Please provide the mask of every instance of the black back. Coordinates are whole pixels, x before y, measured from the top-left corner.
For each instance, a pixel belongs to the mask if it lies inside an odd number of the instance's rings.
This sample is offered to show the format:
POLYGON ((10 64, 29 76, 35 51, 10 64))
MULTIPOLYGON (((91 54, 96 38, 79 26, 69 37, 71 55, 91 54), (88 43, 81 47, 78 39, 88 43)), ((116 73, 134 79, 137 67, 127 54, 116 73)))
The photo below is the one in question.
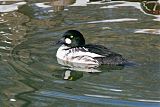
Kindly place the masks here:
POLYGON ((90 44, 83 46, 87 49, 89 50, 87 51, 94 53, 104 56, 105 57, 96 57, 95 59, 99 61, 100 64, 104 64, 117 65, 123 65, 128 62, 127 61, 127 60, 122 57, 122 55, 118 54, 114 52, 113 52, 107 48, 101 45, 95 45, 90 44))

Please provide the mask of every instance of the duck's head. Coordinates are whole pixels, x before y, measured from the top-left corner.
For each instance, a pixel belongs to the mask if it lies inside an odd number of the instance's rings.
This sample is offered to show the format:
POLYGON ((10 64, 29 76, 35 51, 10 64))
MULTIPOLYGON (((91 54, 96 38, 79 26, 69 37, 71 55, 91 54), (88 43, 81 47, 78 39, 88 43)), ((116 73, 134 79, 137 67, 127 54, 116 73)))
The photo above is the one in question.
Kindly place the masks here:
POLYGON ((75 30, 69 30, 65 32, 62 37, 58 42, 58 44, 62 44, 67 46, 70 47, 76 47, 85 45, 85 40, 83 36, 79 31, 75 30))

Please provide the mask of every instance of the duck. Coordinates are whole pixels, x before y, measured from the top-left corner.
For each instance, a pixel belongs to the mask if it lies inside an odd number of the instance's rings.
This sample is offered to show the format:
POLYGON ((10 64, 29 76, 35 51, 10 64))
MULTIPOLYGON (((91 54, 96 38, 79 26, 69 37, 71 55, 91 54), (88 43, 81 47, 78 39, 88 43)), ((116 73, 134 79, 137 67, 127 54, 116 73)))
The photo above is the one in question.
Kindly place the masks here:
POLYGON ((56 55, 57 59, 59 59, 66 62, 73 63, 89 65, 94 65, 98 66, 103 65, 125 65, 127 62, 128 61, 119 54, 114 52, 102 45, 94 44, 86 44, 85 41, 84 36, 77 30, 67 30, 63 35, 58 41, 56 44, 61 44, 61 45, 58 49, 56 55))

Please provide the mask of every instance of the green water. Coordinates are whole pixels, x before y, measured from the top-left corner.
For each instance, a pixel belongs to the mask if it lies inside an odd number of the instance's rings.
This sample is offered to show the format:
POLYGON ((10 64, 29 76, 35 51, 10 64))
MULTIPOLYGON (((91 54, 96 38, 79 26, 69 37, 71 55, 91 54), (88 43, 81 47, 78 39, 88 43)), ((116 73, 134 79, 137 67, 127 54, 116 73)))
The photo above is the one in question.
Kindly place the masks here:
MULTIPOLYGON (((144 13, 140 8, 140 3, 136 2, 93 2, 83 6, 70 6, 74 2, 71 0, 64 6, 55 6, 55 1, 49 1, 44 5, 47 7, 37 5, 36 3, 43 3, 47 1, 43 0, 35 0, 34 2, 30 1, 21 5, 18 9, 11 9, 10 11, 6 11, 0 7, 0 88, 0 107, 70 107, 156 107, 160 106, 160 43, 160 27, 158 15, 157 16, 144 13), (55 55, 59 46, 53 46, 52 44, 58 40, 65 31, 71 29, 75 29, 80 31, 86 39, 86 43, 93 43, 103 45, 122 55, 127 59, 135 64, 134 66, 127 66, 123 68, 111 68, 105 67, 100 70, 100 72, 94 73, 88 73, 87 70, 81 71, 69 68, 58 63, 55 55), (70 77, 65 80, 65 73, 70 72, 70 77)), ((6 2, 6 4, 12 4, 18 2, 6 2)))

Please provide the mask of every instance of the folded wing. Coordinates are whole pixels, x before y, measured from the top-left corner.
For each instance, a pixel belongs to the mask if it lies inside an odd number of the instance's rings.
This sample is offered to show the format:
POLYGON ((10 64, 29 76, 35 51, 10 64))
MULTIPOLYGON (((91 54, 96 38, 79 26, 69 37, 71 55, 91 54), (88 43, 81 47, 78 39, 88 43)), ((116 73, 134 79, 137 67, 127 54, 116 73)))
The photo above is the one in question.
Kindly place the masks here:
POLYGON ((88 49, 89 52, 98 54, 103 56, 105 57, 95 57, 96 61, 97 59, 99 63, 102 64, 117 65, 123 65, 128 61, 122 57, 122 55, 116 53, 111 51, 111 50, 105 47, 100 45, 95 45, 89 44, 84 46, 86 47, 84 48, 88 49))

